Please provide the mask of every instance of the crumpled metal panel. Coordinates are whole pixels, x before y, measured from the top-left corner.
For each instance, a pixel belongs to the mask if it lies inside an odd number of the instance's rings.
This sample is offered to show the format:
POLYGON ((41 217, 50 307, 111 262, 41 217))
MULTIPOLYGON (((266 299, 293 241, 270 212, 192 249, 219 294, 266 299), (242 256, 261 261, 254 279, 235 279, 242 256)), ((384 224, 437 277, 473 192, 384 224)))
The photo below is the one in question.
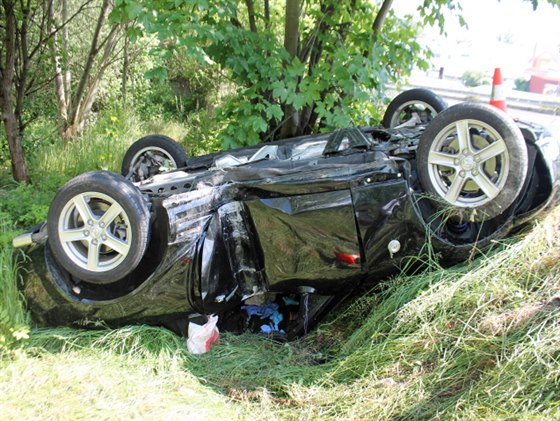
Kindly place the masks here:
POLYGON ((254 295, 266 292, 268 288, 263 274, 261 260, 257 247, 257 243, 245 206, 240 202, 231 202, 219 208, 212 219, 205 236, 202 250, 200 280, 200 292, 204 311, 209 313, 233 306, 254 295))
POLYGON ((211 186, 172 196, 164 201, 163 205, 168 214, 170 231, 169 234, 169 244, 185 243, 190 244, 196 243, 200 237, 204 229, 208 225, 213 213, 219 205, 221 188, 211 186))

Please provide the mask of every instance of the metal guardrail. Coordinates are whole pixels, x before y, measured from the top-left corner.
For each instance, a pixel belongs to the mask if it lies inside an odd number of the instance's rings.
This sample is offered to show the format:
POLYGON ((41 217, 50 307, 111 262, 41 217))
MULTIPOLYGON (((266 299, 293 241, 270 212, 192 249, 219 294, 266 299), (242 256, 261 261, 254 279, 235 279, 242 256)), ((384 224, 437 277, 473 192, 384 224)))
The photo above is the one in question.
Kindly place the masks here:
MULTIPOLYGON (((560 97, 550 97, 542 95, 518 91, 511 91, 506 93, 506 99, 508 108, 530 111, 555 115, 560 115, 560 97)), ((426 88, 432 90, 445 99, 460 101, 473 100, 488 102, 491 94, 492 85, 487 85, 471 89, 469 88, 460 89, 453 87, 441 86, 438 80, 433 83, 428 83, 432 81, 428 79, 421 84, 417 83, 413 80, 405 89, 418 88, 426 88)), ((395 87, 391 88, 396 91, 395 87)))

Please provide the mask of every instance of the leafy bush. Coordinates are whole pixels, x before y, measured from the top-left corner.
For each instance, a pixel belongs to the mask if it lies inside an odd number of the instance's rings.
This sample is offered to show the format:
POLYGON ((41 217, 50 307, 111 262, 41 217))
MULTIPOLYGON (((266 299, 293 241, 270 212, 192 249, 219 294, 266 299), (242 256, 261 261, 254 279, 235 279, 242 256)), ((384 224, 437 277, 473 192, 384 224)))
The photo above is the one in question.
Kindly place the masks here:
POLYGON ((465 71, 462 76, 462 81, 465 86, 470 87, 475 87, 483 85, 489 84, 489 81, 483 72, 477 71, 465 71))
MULTIPOLYGON (((411 67, 427 68, 427 49, 416 41, 417 25, 410 16, 401 19, 391 12, 387 17, 381 33, 372 33, 372 27, 378 6, 368 1, 331 4, 310 3, 301 16, 299 30, 302 43, 299 56, 291 55, 281 42, 284 31, 279 4, 270 4, 275 13, 264 13, 260 5, 255 5, 255 29, 246 28, 238 17, 247 15, 243 3, 225 0, 200 8, 198 2, 189 0, 178 5, 128 1, 117 5, 112 14, 113 21, 127 22, 135 36, 158 33, 159 43, 151 51, 156 57, 165 59, 150 74, 161 79, 180 80, 191 86, 198 103, 212 91, 209 86, 219 86, 216 76, 222 73, 237 89, 235 94, 227 96, 219 106, 216 115, 221 124, 220 136, 224 149, 263 141, 356 125, 371 125, 379 121, 384 87, 391 81, 398 81, 408 74, 411 67), (174 58, 186 56, 190 61, 179 59, 177 68, 167 66, 174 58)), ((434 25, 440 16, 430 7, 426 7, 420 12, 424 20, 434 25)))
POLYGON ((526 92, 530 91, 529 90, 529 80, 528 80, 524 78, 516 78, 514 82, 515 90, 526 92))
POLYGON ((198 156, 219 151, 222 147, 221 140, 219 134, 223 127, 223 122, 218 121, 214 112, 210 111, 202 110, 188 116, 185 122, 187 129, 186 133, 182 139, 182 143, 184 144, 189 156, 198 156))
POLYGON ((3 218, 2 212, 0 212, 0 361, 7 356, 12 355, 24 342, 28 338, 29 330, 29 317, 25 309, 23 298, 17 287, 18 274, 21 269, 22 254, 14 254, 11 245, 11 238, 13 233, 11 230, 11 224, 3 218))

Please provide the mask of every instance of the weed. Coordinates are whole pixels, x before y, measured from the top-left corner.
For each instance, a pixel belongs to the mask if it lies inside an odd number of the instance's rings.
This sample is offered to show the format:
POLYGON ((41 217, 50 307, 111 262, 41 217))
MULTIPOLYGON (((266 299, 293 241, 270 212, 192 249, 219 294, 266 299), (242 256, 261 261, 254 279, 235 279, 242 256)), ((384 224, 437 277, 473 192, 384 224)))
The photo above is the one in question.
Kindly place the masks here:
MULTIPOLYGON (((0 243, 0 361, 18 350, 23 343, 28 338, 29 328, 29 317, 25 309, 23 297, 17 288, 18 280, 18 272, 21 268, 22 254, 13 252, 11 246, 5 243, 0 243)), ((0 232, 4 232, 4 226, 0 219, 0 232)))

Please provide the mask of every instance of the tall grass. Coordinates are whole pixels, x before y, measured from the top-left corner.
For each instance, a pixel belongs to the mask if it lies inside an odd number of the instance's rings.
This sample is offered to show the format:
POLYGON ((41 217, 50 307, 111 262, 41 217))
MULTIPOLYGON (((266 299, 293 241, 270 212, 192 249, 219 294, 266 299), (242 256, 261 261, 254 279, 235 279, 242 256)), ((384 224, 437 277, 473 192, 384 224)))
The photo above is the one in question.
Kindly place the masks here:
POLYGON ((560 325, 557 318, 560 305, 560 276, 558 220, 558 209, 545 223, 520 242, 507 245, 503 251, 476 262, 474 267, 463 266, 394 280, 381 296, 370 298, 371 313, 350 338, 332 369, 322 379, 320 389, 297 388, 298 404, 309 409, 310 419, 320 415, 345 418, 408 419, 454 418, 549 417, 558 418, 560 398, 560 325))
POLYGON ((556 231, 560 217, 560 208, 533 231, 517 241, 504 243, 500 251, 465 265, 394 278, 383 285, 381 292, 367 294, 349 303, 306 338, 286 345, 252 334, 237 335, 222 334, 220 343, 208 354, 196 356, 188 354, 183 339, 162 328, 143 326, 87 331, 63 328, 32 328, 24 354, 5 362, 0 374, 0 409, 10 419, 45 417, 67 419, 144 417, 155 419, 191 417, 249 419, 257 415, 262 419, 524 419, 528 418, 551 419, 560 417, 560 323, 557 316, 560 305, 560 234, 556 231), (53 398, 65 405, 52 405, 53 398), (26 400, 28 392, 35 398, 26 400))
POLYGON ((218 128, 210 113, 203 111, 189 115, 184 124, 172 121, 154 120, 146 121, 140 120, 134 113, 117 110, 113 112, 107 112, 100 117, 96 124, 91 126, 80 136, 71 142, 67 142, 57 139, 49 144, 41 146, 31 157, 31 162, 30 166, 33 170, 34 179, 41 179, 46 174, 63 174, 67 179, 76 175, 90 170, 99 169, 120 172, 122 159, 127 149, 135 140, 150 134, 164 134, 179 142, 186 150, 189 156, 213 152, 219 149, 220 145, 216 136, 218 128))
POLYGON ((58 189, 68 180, 83 172, 99 169, 120 173, 122 160, 129 146, 136 140, 149 134, 159 133, 164 134, 176 140, 185 147, 189 155, 216 151, 219 146, 215 134, 212 130, 211 114, 204 112, 195 113, 187 118, 186 124, 157 120, 144 121, 139 119, 134 113, 121 110, 106 110, 103 114, 97 117, 97 121, 76 139, 66 142, 56 135, 56 127, 46 127, 48 123, 42 122, 36 133, 30 133, 28 141, 34 145, 28 156, 32 185, 16 184, 8 174, 8 168, 0 168, 0 213, 21 227, 27 228, 44 220, 53 197, 58 189), (45 141, 39 142, 43 136, 45 141))
MULTIPOLYGON (((28 338, 29 326, 29 316, 25 308, 23 297, 17 287, 23 256, 21 253, 14 253, 11 247, 4 236, 0 235, 0 361, 4 358, 11 355, 22 343, 22 341, 28 338)), ((4 234, 7 230, 5 224, 0 219, 0 234, 4 234)))

